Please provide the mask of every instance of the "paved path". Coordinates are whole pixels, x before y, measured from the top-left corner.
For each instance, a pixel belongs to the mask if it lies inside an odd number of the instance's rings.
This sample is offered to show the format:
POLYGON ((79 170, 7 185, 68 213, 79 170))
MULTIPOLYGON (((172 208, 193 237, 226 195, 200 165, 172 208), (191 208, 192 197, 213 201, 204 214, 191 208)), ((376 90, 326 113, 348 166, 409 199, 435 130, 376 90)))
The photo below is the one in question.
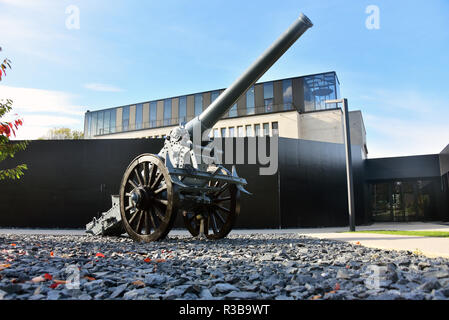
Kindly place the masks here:
MULTIPOLYGON (((354 243, 359 243, 364 246, 368 247, 392 250, 401 250, 418 251, 428 256, 432 257, 441 256, 449 258, 449 238, 437 238, 410 236, 373 234, 343 233, 349 230, 346 226, 337 228, 312 228, 290 229, 279 230, 277 229, 253 230, 233 230, 231 234, 281 234, 292 233, 301 234, 317 238, 339 240, 354 243)), ((418 231, 444 231, 449 232, 449 223, 377 223, 369 226, 358 226, 357 231, 372 230, 395 230, 418 231)), ((57 235, 85 235, 84 230, 80 229, 69 230, 53 229, 0 229, 0 234, 34 234, 57 235)), ((170 235, 190 235, 186 230, 172 230, 170 235)))

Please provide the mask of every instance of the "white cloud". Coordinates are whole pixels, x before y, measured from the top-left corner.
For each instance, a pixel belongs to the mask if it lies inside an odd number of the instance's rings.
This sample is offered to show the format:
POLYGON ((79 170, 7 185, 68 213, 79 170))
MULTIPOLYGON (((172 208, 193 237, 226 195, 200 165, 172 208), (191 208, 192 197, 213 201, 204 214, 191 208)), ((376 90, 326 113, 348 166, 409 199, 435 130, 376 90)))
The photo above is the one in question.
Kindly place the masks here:
POLYGON ((10 120, 16 118, 15 114, 24 119, 24 125, 20 127, 17 133, 16 139, 36 139, 42 137, 50 129, 57 127, 65 127, 83 131, 83 115, 87 108, 77 105, 73 103, 75 96, 65 92, 45 90, 32 88, 23 88, 4 86, 0 86, 0 98, 5 99, 7 98, 13 100, 13 111, 5 117, 5 120, 10 120))
POLYGON ((28 113, 33 112, 54 112, 58 113, 78 116, 83 115, 87 108, 75 105, 71 101, 76 97, 65 92, 46 90, 31 88, 25 88, 5 86, 0 85, 0 98, 7 98, 13 100, 14 104, 13 105, 15 112, 24 112, 28 113))
POLYGON ((449 144, 449 129, 444 122, 422 120, 408 120, 391 117, 380 117, 365 113, 364 118, 368 134, 368 146, 370 153, 369 158, 417 155, 424 154, 436 154, 442 151, 445 146, 449 144), (369 138, 374 135, 374 139, 369 138))
POLYGON ((120 88, 110 85, 98 83, 89 83, 84 85, 85 88, 93 91, 106 92, 121 92, 124 91, 120 88))

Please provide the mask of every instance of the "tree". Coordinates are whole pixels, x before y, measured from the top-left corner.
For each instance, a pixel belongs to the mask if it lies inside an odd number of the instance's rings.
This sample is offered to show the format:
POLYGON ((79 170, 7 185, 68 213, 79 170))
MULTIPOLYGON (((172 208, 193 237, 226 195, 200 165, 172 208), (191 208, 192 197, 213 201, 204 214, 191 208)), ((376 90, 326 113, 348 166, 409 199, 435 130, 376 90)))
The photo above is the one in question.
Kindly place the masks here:
POLYGON ((41 140, 79 140, 84 138, 84 133, 81 131, 73 130, 73 131, 69 128, 54 128, 50 130, 49 130, 45 137, 42 137, 41 140))
MULTIPOLYGON (((12 133, 15 137, 15 133, 19 126, 23 125, 23 120, 18 118, 10 122, 1 120, 4 116, 12 110, 13 101, 9 99, 0 99, 0 162, 1 162, 9 158, 14 158, 15 152, 22 151, 27 147, 27 141, 14 143, 9 140, 12 133)), ((20 177, 24 175, 24 171, 27 170, 26 164, 21 164, 13 168, 0 169, 0 180, 8 179, 20 179, 20 177)), ((11 68, 11 61, 6 57, 0 65, 0 82, 3 76, 6 76, 6 70, 11 68)), ((0 51, 2 50, 0 46, 0 51)))

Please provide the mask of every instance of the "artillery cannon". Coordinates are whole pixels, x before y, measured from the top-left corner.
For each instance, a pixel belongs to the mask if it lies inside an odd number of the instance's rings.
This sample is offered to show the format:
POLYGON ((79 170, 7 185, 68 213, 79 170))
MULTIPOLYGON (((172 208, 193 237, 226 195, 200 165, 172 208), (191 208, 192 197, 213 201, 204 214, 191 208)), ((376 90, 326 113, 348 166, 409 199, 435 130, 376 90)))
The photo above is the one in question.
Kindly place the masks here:
MULTIPOLYGON (((302 14, 281 37, 266 50, 250 68, 227 89, 200 115, 187 123, 173 129, 166 138, 163 149, 157 154, 143 154, 134 159, 127 168, 121 181, 119 201, 120 218, 112 219, 116 225, 120 222, 132 240, 148 242, 161 240, 169 233, 174 223, 178 211, 182 212, 185 226, 193 236, 207 237, 209 239, 220 239, 226 237, 232 229, 240 210, 240 192, 247 192, 243 187, 248 183, 245 179, 238 177, 235 167, 230 171, 215 161, 217 152, 206 161, 201 161, 204 157, 203 152, 209 147, 193 137, 199 137, 212 128, 237 101, 296 41, 313 23, 302 14)), ((109 212, 103 215, 110 221, 109 212)))

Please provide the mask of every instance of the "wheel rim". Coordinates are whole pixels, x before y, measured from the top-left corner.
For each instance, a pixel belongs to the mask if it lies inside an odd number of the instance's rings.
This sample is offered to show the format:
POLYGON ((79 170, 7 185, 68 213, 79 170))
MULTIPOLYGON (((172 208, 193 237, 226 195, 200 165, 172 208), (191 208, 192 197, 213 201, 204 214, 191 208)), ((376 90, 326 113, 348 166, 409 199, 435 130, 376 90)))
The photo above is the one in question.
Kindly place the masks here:
MULTIPOLYGON (((193 212, 187 212, 184 216, 184 222, 186 227, 193 236, 198 236, 200 229, 200 222, 199 215, 203 214, 205 218, 205 227, 204 232, 207 238, 212 239, 220 239, 226 237, 232 229, 234 225, 236 217, 239 213, 240 208, 239 203, 240 193, 234 184, 229 184, 225 182, 215 181, 210 181, 209 186, 217 187, 221 190, 209 195, 212 201, 211 205, 204 206, 199 208, 193 212)), ((228 174, 225 170, 224 173, 228 174)))
POLYGON ((126 170, 122 180, 120 191, 120 208, 124 226, 130 237, 134 240, 148 242, 160 240, 166 237, 172 227, 176 214, 173 189, 170 177, 162 159, 153 155, 148 154, 140 156, 133 160, 126 170))

